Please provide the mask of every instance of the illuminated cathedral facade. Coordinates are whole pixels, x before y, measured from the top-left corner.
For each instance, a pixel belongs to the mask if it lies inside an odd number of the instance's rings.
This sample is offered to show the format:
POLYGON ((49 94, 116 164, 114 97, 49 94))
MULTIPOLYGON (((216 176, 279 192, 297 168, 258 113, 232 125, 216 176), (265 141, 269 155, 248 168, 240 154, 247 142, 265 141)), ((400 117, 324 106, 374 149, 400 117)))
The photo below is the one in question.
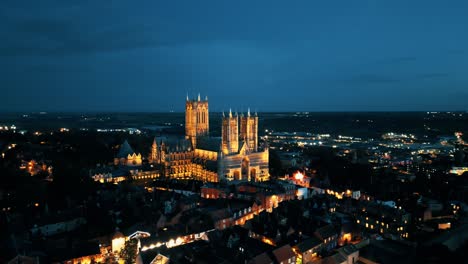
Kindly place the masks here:
POLYGON ((258 139, 258 117, 256 113, 252 115, 249 110, 246 115, 230 113, 222 116, 222 130, 221 137, 209 137, 209 106, 207 97, 203 100, 199 96, 195 99, 186 98, 185 109, 185 138, 171 139, 163 137, 153 139, 148 161, 161 169, 160 174, 168 178, 193 179, 209 182, 218 182, 224 180, 231 181, 235 180, 242 181, 264 181, 269 179, 268 160, 268 148, 260 149, 258 139))

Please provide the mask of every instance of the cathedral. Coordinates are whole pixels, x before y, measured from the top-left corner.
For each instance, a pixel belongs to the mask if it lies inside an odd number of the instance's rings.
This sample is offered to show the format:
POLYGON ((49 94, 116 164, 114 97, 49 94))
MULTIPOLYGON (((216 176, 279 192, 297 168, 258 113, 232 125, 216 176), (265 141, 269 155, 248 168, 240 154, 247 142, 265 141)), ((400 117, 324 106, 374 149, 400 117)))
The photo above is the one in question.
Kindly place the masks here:
MULTIPOLYGON (((222 121, 221 137, 210 137, 209 132, 209 109, 208 98, 202 100, 199 95, 197 99, 186 99, 185 108, 185 138, 156 137, 153 141, 148 160, 155 168, 159 168, 159 173, 147 172, 148 174, 180 179, 194 179, 206 182, 233 181, 265 181, 269 179, 268 160, 268 148, 260 149, 258 139, 258 117, 256 113, 252 115, 249 110, 246 115, 233 114, 230 110, 228 115, 223 114, 222 121)), ((131 153, 128 143, 124 143, 115 162, 122 165, 131 166, 137 166, 141 164, 140 154, 131 153)), ((141 172, 139 177, 144 177, 145 172, 141 172)))

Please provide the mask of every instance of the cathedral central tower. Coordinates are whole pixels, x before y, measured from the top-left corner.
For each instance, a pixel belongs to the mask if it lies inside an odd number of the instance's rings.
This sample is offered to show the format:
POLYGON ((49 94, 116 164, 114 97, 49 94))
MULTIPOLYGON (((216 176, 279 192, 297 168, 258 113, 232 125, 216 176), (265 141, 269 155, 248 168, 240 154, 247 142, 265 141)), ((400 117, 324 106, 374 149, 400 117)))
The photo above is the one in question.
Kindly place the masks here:
POLYGON ((197 137, 202 136, 207 136, 209 133, 209 117, 208 98, 204 98, 206 99, 202 101, 199 94, 197 100, 190 100, 187 95, 185 113, 185 131, 186 139, 189 139, 191 141, 193 148, 196 148, 197 137))

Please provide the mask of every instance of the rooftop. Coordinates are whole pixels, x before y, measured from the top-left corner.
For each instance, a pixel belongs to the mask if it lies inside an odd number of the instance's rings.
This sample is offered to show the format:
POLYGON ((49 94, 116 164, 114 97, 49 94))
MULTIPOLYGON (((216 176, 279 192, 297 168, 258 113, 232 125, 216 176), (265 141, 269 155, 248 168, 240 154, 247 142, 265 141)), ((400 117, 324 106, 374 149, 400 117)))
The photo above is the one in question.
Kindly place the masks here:
POLYGON ((312 237, 296 245, 300 252, 305 252, 323 243, 322 242, 320 239, 319 239, 315 237, 312 237))
POLYGON ((199 149, 217 152, 220 150, 221 142, 221 138, 219 137, 199 137, 197 140, 197 149, 199 149))
POLYGON ((315 231, 316 235, 321 239, 323 240, 327 238, 332 237, 332 236, 337 235, 337 233, 335 229, 332 225, 326 225, 326 226, 319 228, 315 231))
POLYGON ((116 157, 119 158, 127 158, 128 155, 132 155, 134 152, 130 145, 129 144, 127 140, 126 139, 122 145, 121 145, 118 153, 116 157))
POLYGON ((251 264, 266 264, 273 263, 273 261, 268 255, 266 252, 263 253, 251 259, 248 263, 251 264))
POLYGON ((289 259, 296 256, 289 244, 287 244, 277 249, 272 252, 275 257, 277 260, 277 261, 281 263, 281 262, 289 259))

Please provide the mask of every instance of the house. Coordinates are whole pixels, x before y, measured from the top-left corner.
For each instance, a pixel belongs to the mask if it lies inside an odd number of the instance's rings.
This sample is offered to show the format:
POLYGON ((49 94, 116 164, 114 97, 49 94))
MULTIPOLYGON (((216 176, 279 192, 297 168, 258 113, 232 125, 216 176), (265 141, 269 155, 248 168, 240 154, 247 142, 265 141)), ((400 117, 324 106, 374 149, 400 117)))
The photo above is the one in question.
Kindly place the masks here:
POLYGON ((317 229, 314 233, 315 236, 322 241, 323 245, 322 249, 326 251, 329 251, 333 249, 337 246, 338 234, 335 229, 332 225, 327 225, 317 229))
POLYGON ((319 264, 346 264, 348 263, 346 258, 341 255, 342 254, 337 253, 335 254, 330 256, 322 259, 318 262, 315 263, 319 264))
POLYGON ((35 264, 39 262, 38 259, 31 257, 19 255, 16 256, 8 262, 6 263, 9 264, 15 264, 19 263, 26 264, 35 264))
MULTIPOLYGON (((246 260, 249 260, 254 258, 262 254, 262 253, 271 252, 271 250, 275 249, 276 247, 274 246, 256 239, 248 237, 245 237, 244 239, 240 241, 239 246, 239 250, 241 250, 246 258, 246 260)), ((265 263, 271 263, 272 261, 270 262, 262 262, 265 263)), ((272 257, 270 255, 270 261, 272 257)))
POLYGON ((356 246, 352 245, 348 245, 346 246, 341 248, 337 250, 336 249, 336 253, 328 257, 322 259, 318 262, 316 263, 323 264, 351 264, 358 263, 359 259, 359 251, 356 246))
POLYGON ((289 244, 287 244, 285 245, 272 251, 273 256, 275 257, 276 263, 283 264, 290 264, 295 263, 296 259, 296 256, 294 252, 289 244))
POLYGON ((56 217, 51 217, 56 219, 50 219, 50 221, 45 220, 43 224, 35 225, 30 230, 32 234, 37 235, 50 236, 58 234, 72 231, 85 224, 86 224, 86 220, 84 217, 62 216, 58 216, 56 217))
POLYGON ((61 252, 61 263, 68 264, 91 263, 98 263, 103 261, 103 257, 101 253, 99 245, 96 243, 83 243, 70 250, 65 250, 61 252))
POLYGON ((144 257, 140 254, 138 256, 136 262, 136 264, 166 264, 170 263, 170 258, 166 256, 159 253, 157 253, 157 255, 153 258, 148 259, 144 257))
POLYGON ((380 233, 381 234, 392 239, 400 239, 408 237, 408 230, 411 220, 411 214, 400 207, 398 208, 394 208, 373 202, 360 202, 356 209, 355 213, 356 223, 370 232, 380 233))
POLYGON ((214 223, 216 229, 224 229, 231 226, 232 224, 232 216, 231 212, 227 209, 220 209, 218 210, 212 211, 208 213, 209 215, 212 219, 214 223))
POLYGON ((125 241, 126 241, 126 237, 120 232, 118 228, 117 228, 112 238, 111 244, 111 248, 112 252, 117 253, 121 251, 124 247, 125 241))
POLYGON ((352 264, 356 263, 359 259, 359 249, 354 245, 349 245, 345 246, 336 250, 338 253, 339 254, 346 259, 346 264, 352 264))
POLYGON ((359 249, 354 245, 347 245, 337 250, 338 253, 347 260, 346 263, 348 264, 352 264, 356 263, 359 259, 359 249))
POLYGON ((270 258, 266 252, 263 253, 251 259, 248 263, 251 264, 273 264, 273 260, 270 258))
POLYGON ((229 189, 210 183, 206 183, 205 185, 200 188, 200 196, 203 198, 208 199, 212 199, 227 198, 229 193, 229 189))
POLYGON ((311 262, 316 258, 323 244, 321 240, 315 237, 312 237, 300 243, 293 247, 296 249, 297 257, 302 259, 302 263, 306 263, 311 262))

